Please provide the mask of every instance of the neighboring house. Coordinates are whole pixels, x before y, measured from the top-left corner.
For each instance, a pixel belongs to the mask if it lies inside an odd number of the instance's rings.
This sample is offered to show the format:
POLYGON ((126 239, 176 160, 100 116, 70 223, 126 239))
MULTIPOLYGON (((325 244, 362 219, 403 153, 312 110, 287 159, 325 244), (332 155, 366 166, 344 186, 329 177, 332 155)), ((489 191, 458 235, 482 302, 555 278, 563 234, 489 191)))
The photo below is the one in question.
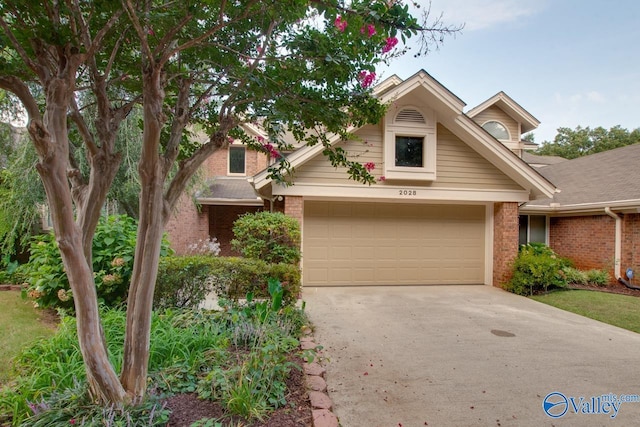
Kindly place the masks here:
POLYGON ((179 213, 167 227, 175 250, 185 252, 189 244, 211 236, 216 237, 229 254, 230 226, 240 213, 263 209, 276 209, 296 218, 302 227, 303 281, 304 286, 346 285, 501 284, 509 278, 513 259, 518 255, 519 206, 535 200, 553 198, 555 186, 519 157, 532 146, 520 137, 538 126, 538 120, 502 92, 466 113, 464 102, 423 70, 403 81, 394 75, 376 87, 377 96, 391 107, 380 123, 353 130, 357 140, 343 141, 336 135, 331 143, 344 148, 354 160, 372 165, 377 182, 370 186, 349 180, 345 170, 333 168, 322 154, 323 146, 302 147, 287 156, 295 172, 292 186, 281 185, 268 178, 267 159, 264 154, 246 150, 244 174, 233 168, 236 145, 217 153, 205 165, 206 177, 216 177, 208 191, 198 193, 195 198, 202 206, 199 212, 186 197, 179 213), (253 187, 253 194, 243 186, 247 180, 253 187))
MULTIPOLYGON (((520 243, 526 243, 530 241, 546 243, 560 255, 570 258, 579 269, 607 269, 615 280, 620 277, 625 278, 625 269, 630 268, 637 271, 640 266, 640 143, 579 158, 539 167, 538 171, 561 190, 549 199, 532 201, 521 207, 521 224, 520 243)), ((545 163, 541 156, 530 155, 528 161, 532 164, 545 163)))
MULTIPOLYGON (((180 254, 189 253, 189 246, 214 236, 219 242, 222 256, 237 255, 231 248, 232 230, 233 222, 242 214, 255 212, 263 209, 268 202, 257 196, 247 178, 265 169, 268 165, 269 158, 263 153, 248 150, 243 143, 233 142, 225 150, 219 150, 206 160, 201 169, 204 182, 193 196, 183 195, 174 215, 167 225, 166 229, 173 249, 180 254)), ((264 137, 254 126, 246 126, 248 134, 264 137)))

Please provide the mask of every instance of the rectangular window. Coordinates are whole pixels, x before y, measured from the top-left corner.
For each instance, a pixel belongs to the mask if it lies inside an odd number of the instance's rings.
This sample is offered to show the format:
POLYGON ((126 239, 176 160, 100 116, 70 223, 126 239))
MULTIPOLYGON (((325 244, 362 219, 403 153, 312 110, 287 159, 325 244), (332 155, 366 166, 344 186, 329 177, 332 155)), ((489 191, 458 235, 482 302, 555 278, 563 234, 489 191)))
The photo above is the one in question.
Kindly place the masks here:
POLYGON ((547 244, 547 218, 543 215, 520 215, 519 220, 519 244, 522 245, 529 243, 540 243, 547 244))
POLYGON ((423 156, 423 145, 424 139, 420 137, 402 136, 396 136, 395 147, 395 166, 408 167, 424 167, 423 156))
POLYGON ((228 150, 229 164, 229 174, 245 174, 245 146, 229 146, 228 150))

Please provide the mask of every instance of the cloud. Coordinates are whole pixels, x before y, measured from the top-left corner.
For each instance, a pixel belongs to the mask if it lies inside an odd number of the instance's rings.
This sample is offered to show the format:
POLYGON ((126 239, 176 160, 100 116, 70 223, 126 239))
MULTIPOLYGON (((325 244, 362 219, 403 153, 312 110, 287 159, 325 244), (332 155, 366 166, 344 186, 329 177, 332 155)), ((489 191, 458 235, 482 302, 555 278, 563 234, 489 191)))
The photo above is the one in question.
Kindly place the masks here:
POLYGON ((554 100, 557 105, 575 107, 581 107, 584 103, 597 104, 607 103, 607 97, 600 92, 595 90, 591 90, 567 95, 566 94, 556 93, 554 95, 554 100))
POLYGON ((431 10, 433 14, 438 14, 443 13, 443 19, 445 23, 454 25, 459 24, 465 24, 464 30, 469 31, 479 30, 507 24, 537 13, 546 7, 546 1, 534 0, 432 0, 431 10))

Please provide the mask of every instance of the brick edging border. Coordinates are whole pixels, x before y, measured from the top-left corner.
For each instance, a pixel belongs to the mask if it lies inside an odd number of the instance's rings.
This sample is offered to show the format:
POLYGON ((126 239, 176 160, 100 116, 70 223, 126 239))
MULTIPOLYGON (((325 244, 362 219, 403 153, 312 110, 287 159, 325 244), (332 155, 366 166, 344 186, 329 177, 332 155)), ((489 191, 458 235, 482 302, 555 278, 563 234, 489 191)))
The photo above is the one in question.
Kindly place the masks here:
MULTIPOLYGON (((339 427, 338 419, 332 411, 333 404, 327 393, 327 385, 324 377, 327 370, 317 362, 310 363, 303 363, 303 369, 305 376, 305 382, 308 392, 308 396, 312 407, 313 427, 339 427)), ((305 329, 305 335, 300 340, 300 346, 302 350, 314 350, 318 347, 311 333, 311 329, 305 329)))

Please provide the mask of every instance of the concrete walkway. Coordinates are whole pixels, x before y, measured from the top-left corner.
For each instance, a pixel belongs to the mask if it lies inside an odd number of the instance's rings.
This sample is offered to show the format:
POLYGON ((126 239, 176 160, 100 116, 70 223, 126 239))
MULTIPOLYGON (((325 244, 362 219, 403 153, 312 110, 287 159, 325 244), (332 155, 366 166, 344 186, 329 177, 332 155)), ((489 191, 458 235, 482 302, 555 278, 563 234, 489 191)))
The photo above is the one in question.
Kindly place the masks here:
POLYGON ((550 307, 488 286, 397 287, 306 288, 303 295, 307 312, 315 328, 315 340, 324 347, 326 377, 335 412, 343 427, 488 426, 621 426, 640 425, 640 402, 609 405, 601 395, 640 395, 640 335, 550 307), (543 399, 552 392, 563 393, 549 396, 549 412, 553 415, 565 414, 558 418, 550 418, 543 409, 543 399), (595 410, 601 414, 583 414, 595 410), (610 417, 617 410, 616 418, 610 417))

